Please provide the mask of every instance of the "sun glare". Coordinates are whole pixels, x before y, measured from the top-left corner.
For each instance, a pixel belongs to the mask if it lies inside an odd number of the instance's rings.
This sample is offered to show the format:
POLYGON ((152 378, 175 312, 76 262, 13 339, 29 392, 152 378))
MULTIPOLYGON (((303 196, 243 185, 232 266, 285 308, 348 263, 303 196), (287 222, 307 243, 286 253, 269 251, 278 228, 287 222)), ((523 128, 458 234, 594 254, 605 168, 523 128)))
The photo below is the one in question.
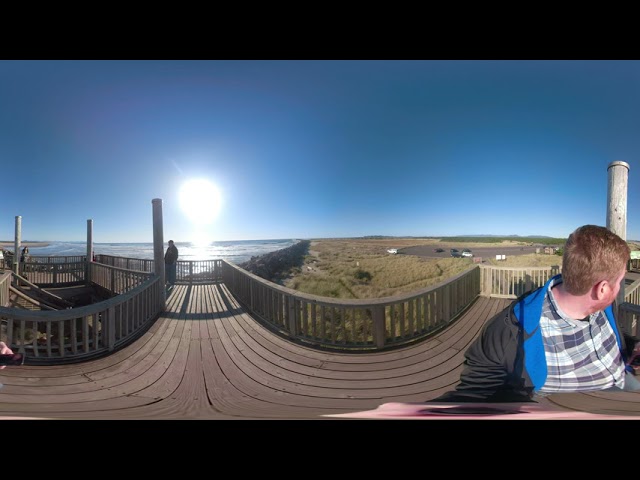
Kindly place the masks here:
POLYGON ((201 225, 210 223, 215 219, 219 212, 221 204, 221 198, 218 188, 206 179, 193 179, 184 182, 179 191, 179 201, 182 209, 186 216, 195 223, 201 225))

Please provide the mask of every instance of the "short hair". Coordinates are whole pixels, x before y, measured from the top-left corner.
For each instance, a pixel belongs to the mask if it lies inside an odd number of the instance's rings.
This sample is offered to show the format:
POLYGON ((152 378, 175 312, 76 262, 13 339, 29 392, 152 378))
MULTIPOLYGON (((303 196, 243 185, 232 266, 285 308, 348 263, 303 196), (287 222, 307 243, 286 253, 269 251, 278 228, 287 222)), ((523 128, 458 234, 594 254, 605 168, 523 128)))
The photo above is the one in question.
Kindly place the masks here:
POLYGON ((584 295, 590 290, 592 286, 603 280, 610 282, 615 281, 630 258, 630 249, 625 240, 604 227, 593 225, 584 225, 576 229, 569 237, 565 245, 563 256, 562 277, 565 288, 568 293, 575 295, 584 295))
POLYGON ((173 240, 169 240, 168 243, 174 243, 174 241, 173 240))

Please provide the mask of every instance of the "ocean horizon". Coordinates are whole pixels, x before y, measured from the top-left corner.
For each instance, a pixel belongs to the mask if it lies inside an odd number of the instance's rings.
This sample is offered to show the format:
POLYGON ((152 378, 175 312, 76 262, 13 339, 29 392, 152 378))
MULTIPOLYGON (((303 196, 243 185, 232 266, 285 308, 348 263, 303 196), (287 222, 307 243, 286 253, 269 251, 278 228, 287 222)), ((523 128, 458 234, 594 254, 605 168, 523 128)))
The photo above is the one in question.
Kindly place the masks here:
MULTIPOLYGON (((191 242, 174 242, 179 251, 179 260, 199 260, 222 259, 238 264, 249 260, 254 256, 259 256, 289 247, 297 243, 300 239, 272 239, 268 240, 216 241, 208 244, 198 244, 191 242)), ((153 242, 132 242, 130 243, 93 243, 94 254, 100 254, 139 259, 154 259, 153 242)), ((45 246, 41 247, 35 246, 29 247, 29 254, 33 256, 67 256, 86 255, 86 241, 69 242, 47 241, 45 246)), ((11 246, 4 249, 12 250, 11 246)), ((31 242, 24 241, 23 244, 31 242)))

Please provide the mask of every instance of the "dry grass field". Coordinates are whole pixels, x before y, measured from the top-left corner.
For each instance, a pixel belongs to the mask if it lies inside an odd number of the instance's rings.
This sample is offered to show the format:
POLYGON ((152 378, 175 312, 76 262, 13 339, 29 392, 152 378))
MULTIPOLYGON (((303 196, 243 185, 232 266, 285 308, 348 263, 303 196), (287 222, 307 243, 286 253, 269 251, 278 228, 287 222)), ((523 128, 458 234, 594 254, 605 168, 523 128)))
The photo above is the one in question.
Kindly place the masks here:
MULTIPOLYGON (((391 255, 386 250, 390 248, 402 248, 420 245, 447 250, 451 248, 460 248, 460 243, 444 242, 437 239, 390 238, 388 239, 318 239, 311 242, 309 254, 305 258, 303 267, 292 272, 291 276, 284 282, 285 286, 310 294, 338 298, 378 298, 412 292, 444 281, 468 269, 474 264, 470 258, 423 258, 411 255, 391 255)), ((562 265, 562 257, 557 255, 533 254, 508 255, 506 261, 498 261, 489 257, 483 259, 483 265, 497 265, 505 267, 542 267, 562 265)), ((520 246, 526 244, 521 242, 503 241, 494 243, 474 242, 466 242, 464 246, 472 249, 492 246, 520 246)), ((632 250, 640 250, 640 243, 630 241, 629 245, 632 250)))
MULTIPOLYGON (((305 257, 304 264, 301 269, 296 269, 284 283, 287 287, 306 293, 328 297, 357 299, 370 298, 380 298, 405 293, 409 293, 439 283, 472 267, 473 261, 468 258, 423 258, 411 255, 393 255, 386 252, 387 248, 400 248, 418 245, 428 245, 433 247, 447 249, 460 246, 458 244, 441 242, 436 239, 393 239, 337 239, 315 240, 311 242, 309 254, 305 257)), ((548 266, 561 264, 562 258, 556 255, 533 255, 510 256, 506 261, 485 260, 485 264, 498 264, 509 267, 532 266, 548 266)), ((469 248, 489 246, 487 243, 464 243, 469 248)), ((519 245, 514 242, 502 242, 498 245, 519 245)))

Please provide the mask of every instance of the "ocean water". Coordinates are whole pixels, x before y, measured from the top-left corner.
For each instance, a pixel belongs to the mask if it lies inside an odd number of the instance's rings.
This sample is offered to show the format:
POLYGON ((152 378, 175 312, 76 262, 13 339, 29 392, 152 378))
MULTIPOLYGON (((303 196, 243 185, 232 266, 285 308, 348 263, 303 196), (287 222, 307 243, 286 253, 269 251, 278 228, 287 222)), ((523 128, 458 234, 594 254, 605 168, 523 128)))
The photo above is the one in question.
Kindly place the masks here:
MULTIPOLYGON (((259 240, 225 241, 212 242, 207 245, 194 244, 187 242, 176 242, 175 244, 179 251, 179 260, 198 260, 223 259, 238 264, 245 262, 253 256, 258 256, 292 246, 297 243, 299 239, 279 239, 275 240, 259 240)), ((153 243, 94 243, 93 249, 96 254, 102 254, 123 257, 143 259, 153 259, 153 243)), ((48 247, 29 247, 29 254, 35 256, 63 256, 86 255, 86 242, 49 242, 48 247)), ((166 243, 164 247, 166 252, 166 243)))

